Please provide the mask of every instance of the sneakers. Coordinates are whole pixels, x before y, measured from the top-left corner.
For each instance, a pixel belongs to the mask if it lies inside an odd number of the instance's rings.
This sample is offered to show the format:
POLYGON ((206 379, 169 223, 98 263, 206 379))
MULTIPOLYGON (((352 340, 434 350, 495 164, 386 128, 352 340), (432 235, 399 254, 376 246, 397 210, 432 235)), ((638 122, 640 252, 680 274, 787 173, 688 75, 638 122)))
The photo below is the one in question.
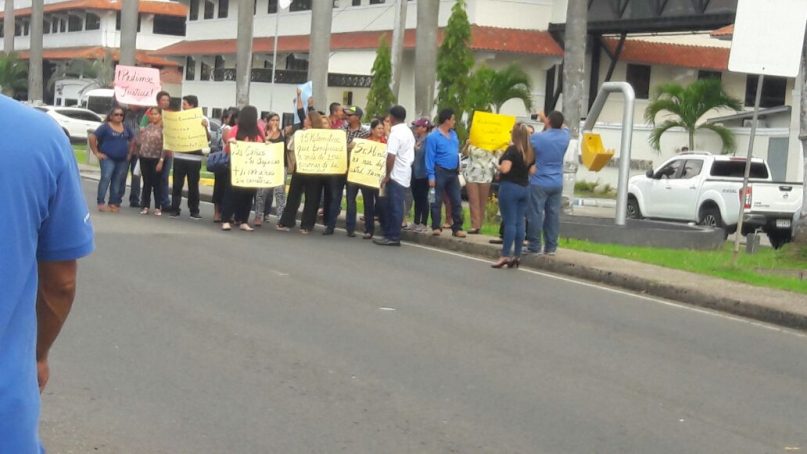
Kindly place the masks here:
POLYGON ((162 216, 162 211, 159 209, 155 209, 153 214, 156 216, 162 216))
POLYGON ((175 218, 179 217, 180 215, 180 211, 178 210, 172 210, 170 213, 170 217, 175 218))
POLYGON ((223 222, 221 226, 221 230, 226 231, 230 231, 231 229, 231 224, 227 222, 223 222))
POLYGON ((459 230, 452 233, 453 238, 454 237, 461 238, 466 238, 467 236, 465 231, 459 230))
POLYGON ((401 246, 400 241, 397 241, 391 240, 387 238, 375 238, 377 239, 373 239, 373 243, 377 245, 384 246, 401 246))
POLYGON ((244 222, 245 223, 241 223, 239 227, 240 230, 249 232, 253 232, 254 230, 248 223, 244 222))
POLYGON ((198 213, 191 213, 190 216, 191 219, 194 220, 198 220, 202 219, 201 215, 198 213))
POLYGON ((147 208, 142 208, 139 214, 142 215, 147 215, 149 213, 149 209, 147 208))

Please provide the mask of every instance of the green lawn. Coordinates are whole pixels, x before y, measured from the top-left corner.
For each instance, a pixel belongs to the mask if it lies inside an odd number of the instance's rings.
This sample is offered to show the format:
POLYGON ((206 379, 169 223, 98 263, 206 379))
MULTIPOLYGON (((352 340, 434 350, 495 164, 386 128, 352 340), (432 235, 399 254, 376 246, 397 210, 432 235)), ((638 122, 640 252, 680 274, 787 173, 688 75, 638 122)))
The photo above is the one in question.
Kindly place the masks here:
MULTIPOLYGON (((80 144, 73 144, 74 155, 77 161, 82 164, 87 164, 87 148, 86 144, 82 143, 80 144)), ((211 179, 215 176, 211 173, 206 171, 204 167, 203 167, 200 173, 201 178, 209 178, 211 179)))

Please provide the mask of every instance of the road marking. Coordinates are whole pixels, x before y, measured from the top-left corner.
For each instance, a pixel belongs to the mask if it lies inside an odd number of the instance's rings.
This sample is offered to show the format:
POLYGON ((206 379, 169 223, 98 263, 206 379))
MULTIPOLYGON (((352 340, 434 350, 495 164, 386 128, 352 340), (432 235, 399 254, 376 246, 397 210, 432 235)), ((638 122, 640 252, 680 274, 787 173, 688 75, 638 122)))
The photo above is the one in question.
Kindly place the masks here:
MULTIPOLYGON (((561 276, 545 272, 523 268, 518 268, 518 271, 554 279, 598 289, 605 290, 618 294, 642 299, 670 307, 686 310, 730 320, 769 330, 793 335, 802 338, 807 338, 807 334, 796 330, 749 319, 708 309, 696 307, 682 303, 678 303, 650 296, 640 294, 578 279, 561 276)), ((419 248, 454 256, 478 262, 489 263, 490 260, 435 248, 418 244, 402 242, 403 245, 419 248)))
MULTIPOLYGON (((582 280, 524 268, 518 268, 519 271, 576 284, 609 291, 618 294, 642 299, 670 307, 695 312, 738 322, 772 331, 789 334, 801 338, 807 338, 807 334, 796 330, 741 317, 712 310, 674 302, 636 293, 582 280)), ((454 256, 473 261, 488 263, 488 259, 480 258, 418 244, 406 242, 401 242, 403 246, 414 247, 454 256)), ((342 227, 336 230, 345 231, 342 227)))

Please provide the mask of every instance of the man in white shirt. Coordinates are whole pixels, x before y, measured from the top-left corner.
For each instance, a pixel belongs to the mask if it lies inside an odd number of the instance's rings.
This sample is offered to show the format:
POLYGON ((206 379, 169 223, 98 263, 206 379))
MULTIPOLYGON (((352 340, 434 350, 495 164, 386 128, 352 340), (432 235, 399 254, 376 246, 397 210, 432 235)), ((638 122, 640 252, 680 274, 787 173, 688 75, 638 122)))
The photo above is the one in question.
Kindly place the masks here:
POLYGON ((404 195, 409 189, 414 155, 415 137, 411 130, 406 123, 406 109, 398 104, 389 109, 389 117, 392 125, 387 142, 386 176, 382 181, 382 188, 386 193, 386 205, 384 212, 386 217, 384 237, 373 240, 375 244, 387 246, 400 246, 400 235, 403 216, 404 195))

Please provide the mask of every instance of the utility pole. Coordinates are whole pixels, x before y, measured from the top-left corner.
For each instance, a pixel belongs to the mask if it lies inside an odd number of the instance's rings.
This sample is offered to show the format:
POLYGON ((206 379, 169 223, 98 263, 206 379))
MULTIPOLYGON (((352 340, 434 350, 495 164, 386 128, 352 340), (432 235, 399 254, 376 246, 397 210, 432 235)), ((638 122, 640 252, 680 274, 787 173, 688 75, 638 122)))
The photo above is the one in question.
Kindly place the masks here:
POLYGON ((32 0, 31 12, 30 35, 29 65, 28 84, 28 101, 43 101, 43 30, 44 0, 32 0))
POLYGON ((139 0, 127 0, 122 2, 121 11, 120 55, 119 64, 129 66, 136 66, 137 32, 137 26, 139 19, 139 0))
POLYGON ((437 63, 437 41, 439 0, 418 0, 417 5, 417 18, 415 64, 415 107, 417 118, 425 117, 431 119, 434 105, 437 63))
MULTIPOLYGON (((584 92, 586 46, 587 42, 587 0, 568 0, 564 39, 565 41, 563 75, 563 113, 573 141, 579 144, 580 132, 580 120, 582 116, 582 108, 584 92)), ((576 174, 579 166, 578 147, 574 147, 572 155, 566 157, 564 164, 563 194, 564 204, 564 209, 571 212, 574 200, 574 188, 576 181, 576 174)), ((589 95, 596 96, 596 92, 589 95)))
POLYGON ((253 38, 254 8, 254 0, 238 0, 238 7, 237 49, 236 70, 236 104, 238 108, 242 108, 249 104, 249 94, 251 77, 252 61, 252 44, 253 38))
MULTIPOLYGON (((800 215, 796 218, 795 234, 794 241, 800 244, 803 249, 807 249, 807 39, 802 51, 801 69, 794 83, 796 88, 795 92, 800 95, 799 124, 799 140, 802 146, 802 156, 803 178, 804 184, 802 189, 803 193, 802 206, 800 211, 800 215)), ((795 135, 795 127, 790 133, 795 135)))
POLYGON ((404 45, 404 40, 406 28, 407 10, 407 0, 396 0, 394 25, 391 50, 392 54, 392 83, 391 90, 397 102, 398 97, 401 77, 401 69, 404 45))
POLYGON ((309 65, 309 78, 313 83, 313 97, 315 101, 315 106, 320 110, 324 111, 327 106, 328 100, 327 90, 328 84, 328 74, 333 6, 333 2, 329 0, 312 1, 312 15, 310 36, 309 65))
POLYGON ((14 52, 15 23, 14 0, 6 0, 4 6, 4 52, 7 54, 14 52))

